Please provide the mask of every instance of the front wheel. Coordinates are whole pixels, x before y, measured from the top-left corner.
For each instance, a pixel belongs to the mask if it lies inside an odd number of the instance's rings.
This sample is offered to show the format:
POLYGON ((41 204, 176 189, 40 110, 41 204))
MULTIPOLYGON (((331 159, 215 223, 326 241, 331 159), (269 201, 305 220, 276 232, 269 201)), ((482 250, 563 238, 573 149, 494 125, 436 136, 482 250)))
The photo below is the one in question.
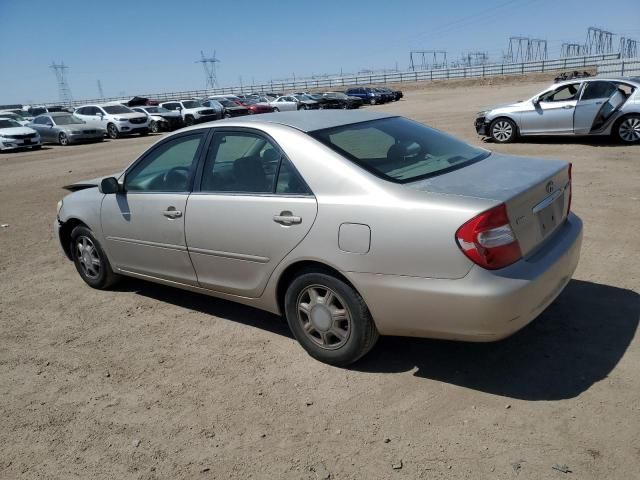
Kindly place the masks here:
POLYGON ((110 139, 116 139, 120 137, 119 132, 115 124, 110 123, 107 127, 107 134, 110 139))
POLYGON ((61 132, 58 137, 58 143, 63 146, 65 146, 69 145, 69 140, 66 134, 62 132, 61 132))
POLYGON ((152 133, 154 133, 154 134, 159 132, 159 126, 157 122, 156 121, 152 121, 149 125, 149 128, 152 133))
POLYGON ((195 124, 195 120, 193 116, 191 115, 187 115, 185 118, 185 125, 187 126, 191 126, 195 124))
POLYGON ((490 128, 490 135, 493 140, 498 143, 509 143, 514 141, 517 135, 517 128, 514 122, 507 118, 498 118, 491 123, 490 128))
POLYGON ((640 143, 640 115, 630 115, 625 117, 618 122, 614 131, 620 141, 630 144, 640 143))
POLYGON ((113 285, 119 278, 112 270, 105 253, 101 246, 94 236, 91 230, 85 226, 80 225, 74 228, 71 234, 71 255, 77 270, 83 281, 92 288, 101 289, 106 289, 113 285))
POLYGON ((363 299, 355 289, 340 279, 327 273, 307 272, 295 278, 288 288, 285 295, 285 310, 287 321, 296 339, 311 356, 324 363, 339 366, 345 366, 355 362, 371 350, 378 338, 378 333, 369 311, 363 299))
POLYGON ((279 112, 280 111, 279 108, 275 107, 274 107, 273 111, 275 112, 279 112))
POLYGON ((369 102, 371 106, 372 105, 376 105, 377 101, 375 98, 371 98, 369 102))

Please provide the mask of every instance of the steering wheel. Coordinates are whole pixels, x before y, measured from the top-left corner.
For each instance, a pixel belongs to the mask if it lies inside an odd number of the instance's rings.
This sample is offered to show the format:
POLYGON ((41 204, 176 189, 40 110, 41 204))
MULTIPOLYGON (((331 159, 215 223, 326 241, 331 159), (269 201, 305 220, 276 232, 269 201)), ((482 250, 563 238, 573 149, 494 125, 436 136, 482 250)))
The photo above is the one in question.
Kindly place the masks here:
POLYGON ((171 187, 180 186, 186 188, 186 184, 189 177, 190 171, 190 167, 182 166, 178 166, 172 168, 164 173, 163 177, 163 183, 165 187, 171 187))

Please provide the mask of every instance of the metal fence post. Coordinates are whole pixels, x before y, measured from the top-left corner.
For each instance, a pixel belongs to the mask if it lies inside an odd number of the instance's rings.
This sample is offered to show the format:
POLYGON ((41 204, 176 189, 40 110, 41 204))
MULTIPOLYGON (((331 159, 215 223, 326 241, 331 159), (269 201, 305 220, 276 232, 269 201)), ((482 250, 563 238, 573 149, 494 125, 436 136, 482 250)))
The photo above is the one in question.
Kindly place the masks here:
POLYGON ((621 70, 621 76, 624 76, 625 64, 624 60, 622 63, 621 70))

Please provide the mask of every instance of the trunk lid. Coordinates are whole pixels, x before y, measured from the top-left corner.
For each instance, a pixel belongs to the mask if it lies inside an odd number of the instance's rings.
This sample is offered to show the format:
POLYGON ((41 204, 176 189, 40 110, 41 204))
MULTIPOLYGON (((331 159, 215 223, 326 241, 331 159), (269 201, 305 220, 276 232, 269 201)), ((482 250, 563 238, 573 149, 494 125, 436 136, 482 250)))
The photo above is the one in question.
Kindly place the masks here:
POLYGON ((445 174, 411 183, 405 186, 423 191, 483 199, 505 204, 511 225, 519 243, 523 256, 529 255, 551 235, 567 218, 570 194, 569 162, 494 154, 476 163, 445 174))

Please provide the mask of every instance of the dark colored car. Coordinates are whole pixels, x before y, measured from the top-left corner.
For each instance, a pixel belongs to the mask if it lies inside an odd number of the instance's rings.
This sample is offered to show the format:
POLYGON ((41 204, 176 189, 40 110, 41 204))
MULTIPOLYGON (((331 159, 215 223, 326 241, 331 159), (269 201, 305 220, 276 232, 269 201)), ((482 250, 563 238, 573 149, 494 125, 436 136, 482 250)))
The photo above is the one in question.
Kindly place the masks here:
POLYGON ((385 102, 384 97, 380 93, 375 91, 375 89, 368 87, 355 87, 349 89, 345 92, 347 96, 352 96, 360 98, 364 103, 373 105, 385 102))
POLYGON ((310 110, 315 110, 320 108, 320 103, 307 94, 294 94, 293 96, 299 103, 299 109, 310 110))
POLYGON ((250 112, 246 106, 240 105, 235 102, 228 99, 219 98, 215 100, 217 100, 224 108, 223 116, 226 118, 248 115, 250 112))
POLYGON ((274 111, 274 108, 269 104, 267 99, 259 97, 247 96, 249 97, 241 98, 241 104, 249 109, 249 114, 253 114, 270 113, 274 111))
POLYGON ((403 92, 399 90, 395 90, 385 87, 379 87, 374 90, 381 92, 381 93, 385 93, 390 96, 392 101, 397 101, 403 98, 403 92))
POLYGON ((381 95, 384 103, 395 101, 395 94, 392 92, 386 89, 378 87, 374 88, 373 89, 373 90, 381 95))
POLYGON ((325 108, 356 109, 362 106, 363 102, 359 97, 349 96, 341 92, 326 92, 320 96, 325 103, 322 104, 324 109, 325 108))

